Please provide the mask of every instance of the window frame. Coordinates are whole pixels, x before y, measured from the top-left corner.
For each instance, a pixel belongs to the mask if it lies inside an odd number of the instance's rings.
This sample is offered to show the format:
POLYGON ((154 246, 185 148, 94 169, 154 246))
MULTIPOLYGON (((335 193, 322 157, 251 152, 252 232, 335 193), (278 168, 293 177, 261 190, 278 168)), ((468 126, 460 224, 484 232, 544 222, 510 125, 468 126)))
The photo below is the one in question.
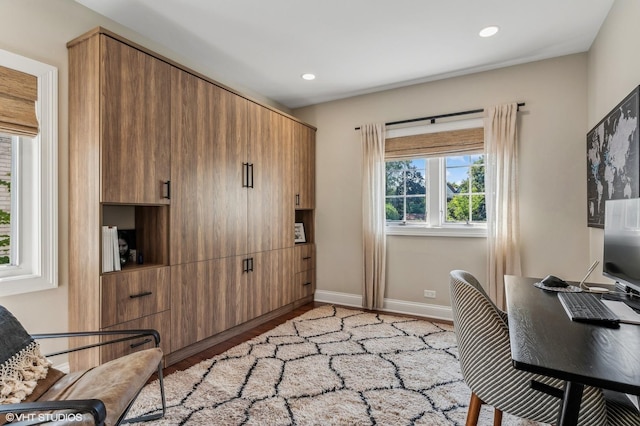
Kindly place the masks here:
POLYGON ((38 98, 35 105, 40 131, 33 141, 31 154, 22 155, 19 174, 16 178, 21 180, 21 190, 15 194, 20 204, 17 218, 18 226, 16 246, 18 250, 17 265, 8 265, 0 270, 0 297, 50 289, 58 287, 58 172, 57 163, 58 141, 58 81, 57 68, 4 50, 0 50, 0 65, 9 68, 33 75, 37 77, 38 98))
MULTIPOLYGON (((426 169, 427 216, 426 223, 397 223, 385 221, 386 235, 415 236, 464 237, 478 237, 482 238, 487 236, 487 223, 449 223, 445 222, 446 208, 446 170, 445 157, 479 154, 483 151, 469 151, 470 152, 444 154, 440 156, 415 156, 404 158, 387 158, 385 162, 415 159, 423 159, 427 160, 426 169)), ((387 130, 386 137, 395 137, 425 133, 431 133, 484 126, 482 118, 454 121, 397 129, 387 130)))
MULTIPOLYGON (((403 214, 406 218, 406 209, 408 199, 415 198, 413 199, 421 198, 425 198, 425 207, 429 201, 429 190, 430 186, 429 171, 429 163, 428 159, 421 157, 417 157, 415 158, 408 158, 405 160, 423 160, 425 163, 424 175, 425 185, 425 194, 407 194, 407 185, 406 174, 407 170, 402 170, 403 180, 403 195, 388 195, 385 190, 385 205, 388 198, 397 199, 403 199, 403 214)), ((385 221, 385 225, 404 226, 410 225, 412 224, 405 221, 385 221)), ((385 165, 390 162, 401 162, 406 159, 391 159, 389 160, 385 160, 385 165)), ((428 216, 430 209, 427 207, 426 218, 426 222, 430 221, 428 216)), ((422 172, 422 169, 418 170, 422 172)))
MULTIPOLYGON (((480 151, 471 151, 460 154, 451 154, 440 157, 441 178, 440 189, 442 191, 440 200, 441 212, 441 222, 447 226, 474 226, 484 228, 486 228, 486 222, 473 222, 472 220, 464 224, 459 222, 446 222, 446 211, 447 207, 446 200, 447 195, 446 190, 447 179, 446 174, 447 172, 446 157, 484 155, 484 152, 480 151)), ((468 196, 471 203, 471 199, 475 195, 481 195, 485 197, 485 204, 486 202, 486 181, 485 184, 485 190, 481 192, 472 192, 471 172, 472 168, 480 166, 471 163, 462 167, 468 167, 470 175, 469 176, 469 192, 460 195, 468 196)), ((484 161, 481 167, 485 170, 486 163, 484 161)), ((469 213, 472 217, 471 204, 469 206, 469 213)))

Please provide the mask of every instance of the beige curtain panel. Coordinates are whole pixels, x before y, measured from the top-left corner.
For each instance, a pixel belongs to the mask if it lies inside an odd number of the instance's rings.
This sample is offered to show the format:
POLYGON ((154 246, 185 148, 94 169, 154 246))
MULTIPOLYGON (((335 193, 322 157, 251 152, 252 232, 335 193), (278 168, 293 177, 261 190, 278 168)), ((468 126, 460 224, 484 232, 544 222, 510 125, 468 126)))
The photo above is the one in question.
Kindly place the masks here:
POLYGON ((37 77, 32 75, 28 74, 8 68, 0 66, 0 132, 31 137, 38 135, 38 121, 36 115, 35 103, 37 100, 37 77))
POLYGON ((495 106, 485 109, 485 158, 488 256, 488 284, 490 297, 502 310, 505 306, 504 285, 504 275, 521 275, 519 230, 518 191, 517 103, 495 106))
POLYGON ((362 190, 363 204, 363 239, 364 261, 363 299, 363 307, 369 309, 382 308, 384 303, 386 255, 385 220, 385 124, 369 124, 361 126, 361 135, 363 159, 362 190))
POLYGON ((484 129, 482 128, 475 128, 455 130, 399 137, 386 139, 385 144, 385 154, 387 159, 399 159, 420 156, 434 156, 449 155, 459 153, 482 151, 484 146, 484 129))

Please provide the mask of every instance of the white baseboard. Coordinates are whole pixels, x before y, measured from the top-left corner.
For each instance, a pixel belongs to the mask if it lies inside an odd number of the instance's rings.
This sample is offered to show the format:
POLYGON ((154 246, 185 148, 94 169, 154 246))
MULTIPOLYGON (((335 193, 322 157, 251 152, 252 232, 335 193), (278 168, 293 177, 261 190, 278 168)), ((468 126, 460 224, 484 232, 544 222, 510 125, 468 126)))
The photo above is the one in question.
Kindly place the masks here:
POLYGON ((346 306, 357 307, 362 308, 362 296, 353 294, 339 292, 316 290, 314 296, 314 300, 319 302, 336 304, 346 306))
MULTIPOLYGON (((407 314, 449 321, 453 320, 452 310, 450 306, 436 305, 390 299, 384 299, 384 306, 381 311, 396 313, 407 314)), ((362 308, 362 296, 360 295, 338 292, 320 290, 316 290, 314 297, 314 301, 362 308)))

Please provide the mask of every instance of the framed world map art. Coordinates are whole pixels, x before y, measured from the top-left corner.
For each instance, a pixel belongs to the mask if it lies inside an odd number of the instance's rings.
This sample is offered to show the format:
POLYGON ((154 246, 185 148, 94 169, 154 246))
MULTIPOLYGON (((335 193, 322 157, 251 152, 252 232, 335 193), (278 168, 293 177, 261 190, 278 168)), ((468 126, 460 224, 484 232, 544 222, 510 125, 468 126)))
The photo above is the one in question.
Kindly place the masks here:
POLYGON ((610 199, 633 198, 639 197, 640 186, 639 182, 640 168, 639 135, 640 131, 638 118, 640 95, 639 85, 587 134, 587 204, 588 226, 604 228, 605 206, 605 201, 610 199))

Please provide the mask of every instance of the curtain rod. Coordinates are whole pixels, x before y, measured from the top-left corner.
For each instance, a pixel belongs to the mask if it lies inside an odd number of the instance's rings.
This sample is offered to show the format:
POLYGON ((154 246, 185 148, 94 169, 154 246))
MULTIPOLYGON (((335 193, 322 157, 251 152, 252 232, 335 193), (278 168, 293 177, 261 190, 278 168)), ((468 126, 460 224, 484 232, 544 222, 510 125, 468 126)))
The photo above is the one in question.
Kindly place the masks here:
MULTIPOLYGON (((415 122, 420 121, 425 121, 427 120, 431 121, 431 124, 434 124, 436 119, 472 114, 484 112, 484 109, 473 109, 475 110, 470 110, 452 113, 444 114, 437 115, 433 116, 410 119, 385 123, 385 126, 389 126, 399 124, 403 124, 415 122)), ((525 106, 525 102, 517 103, 518 111, 521 106, 525 106)), ((360 127, 356 127, 355 130, 360 130, 360 127)))

